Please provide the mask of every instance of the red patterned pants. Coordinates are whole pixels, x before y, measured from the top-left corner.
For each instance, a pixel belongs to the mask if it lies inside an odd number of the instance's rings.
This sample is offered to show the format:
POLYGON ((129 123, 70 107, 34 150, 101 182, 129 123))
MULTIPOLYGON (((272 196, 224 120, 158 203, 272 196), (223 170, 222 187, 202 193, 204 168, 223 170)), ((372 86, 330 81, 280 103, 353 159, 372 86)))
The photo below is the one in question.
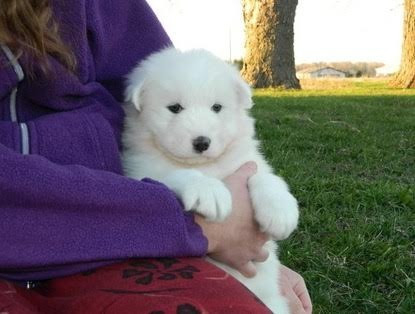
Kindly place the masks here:
POLYGON ((4 280, 0 280, 0 314, 48 314, 83 313, 87 314, 102 313, 145 313, 158 314, 181 313, 185 314, 200 313, 219 313, 258 314, 270 312, 250 291, 232 277, 215 266, 199 258, 184 258, 178 259, 166 258, 164 259, 136 259, 113 265, 100 268, 96 270, 72 276, 50 280, 43 283, 34 289, 28 290, 4 280))

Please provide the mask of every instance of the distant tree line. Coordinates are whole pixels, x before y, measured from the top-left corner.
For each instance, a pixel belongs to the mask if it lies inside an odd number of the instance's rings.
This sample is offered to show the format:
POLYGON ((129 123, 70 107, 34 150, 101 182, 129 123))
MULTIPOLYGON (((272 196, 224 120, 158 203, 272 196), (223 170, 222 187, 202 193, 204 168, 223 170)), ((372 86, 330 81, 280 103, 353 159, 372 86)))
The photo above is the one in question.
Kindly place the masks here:
POLYGON ((372 77, 376 76, 376 69, 384 66, 384 64, 379 62, 355 62, 357 63, 349 62, 317 62, 313 63, 306 63, 297 65, 296 68, 297 71, 318 69, 326 67, 331 67, 341 71, 345 72, 347 77, 372 77))
MULTIPOLYGON (((305 63, 296 65, 296 71, 309 70, 314 70, 326 67, 331 67, 341 71, 345 72, 347 77, 372 77, 376 76, 376 69, 384 66, 386 64, 378 62, 355 62, 357 63, 349 62, 317 62, 313 63, 305 63)), ((241 70, 243 66, 243 59, 236 59, 231 62, 236 67, 241 70)))

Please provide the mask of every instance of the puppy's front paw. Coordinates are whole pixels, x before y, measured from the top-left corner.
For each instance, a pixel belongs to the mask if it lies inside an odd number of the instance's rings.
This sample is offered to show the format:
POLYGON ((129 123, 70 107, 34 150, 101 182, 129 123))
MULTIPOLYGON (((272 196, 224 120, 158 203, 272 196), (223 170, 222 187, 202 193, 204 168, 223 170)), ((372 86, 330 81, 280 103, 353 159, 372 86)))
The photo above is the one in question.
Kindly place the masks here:
POLYGON ((281 240, 287 238, 295 229, 297 227, 299 215, 298 205, 296 200, 292 194, 290 193, 286 184, 280 177, 268 173, 264 174, 257 174, 251 177, 248 183, 253 206, 255 210, 255 217, 261 228, 261 230, 267 233, 277 240, 281 240))
POLYGON ((175 192, 182 201, 186 211, 192 210, 202 215, 212 221, 223 221, 230 213, 232 209, 232 201, 231 194, 222 181, 215 178, 208 177, 195 170, 177 170, 167 177, 163 182, 175 192))
POLYGON ((203 177, 188 184, 186 187, 182 196, 182 200, 186 210, 193 210, 210 220, 215 221, 223 221, 230 213, 232 209, 232 201, 230 192, 222 182, 214 178, 203 177))

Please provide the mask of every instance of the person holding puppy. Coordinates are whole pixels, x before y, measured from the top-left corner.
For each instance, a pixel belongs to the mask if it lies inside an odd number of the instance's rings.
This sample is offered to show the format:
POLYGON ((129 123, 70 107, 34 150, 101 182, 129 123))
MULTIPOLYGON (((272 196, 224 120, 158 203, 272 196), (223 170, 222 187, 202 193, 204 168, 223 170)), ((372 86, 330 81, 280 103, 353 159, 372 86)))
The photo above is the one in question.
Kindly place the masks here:
MULTIPOLYGON (((246 276, 256 275, 252 262, 266 260, 268 252, 261 250, 266 238, 259 230, 253 219, 246 184, 248 177, 255 173, 255 164, 248 163, 225 180, 232 194, 234 205, 233 215, 224 224, 213 224, 184 211, 174 194, 160 183, 150 180, 135 181, 122 175, 119 153, 123 114, 121 106, 124 77, 136 63, 151 53, 171 44, 170 40, 145 1, 140 0, 119 2, 91 0, 58 1, 53 0, 5 0, 0 3, 0 275, 0 305, 28 312, 36 308, 51 312, 64 306, 76 312, 83 312, 75 306, 81 304, 83 311, 100 310, 96 299, 127 307, 138 300, 124 296, 143 295, 143 291, 169 291, 175 301, 190 295, 198 302, 210 293, 199 285, 215 286, 223 296, 232 295, 232 289, 239 289, 240 308, 264 310, 261 305, 246 301, 239 283, 227 279, 220 285, 204 281, 203 273, 219 278, 221 273, 200 259, 183 259, 179 257, 209 255, 236 268, 246 276), (80 289, 95 296, 80 301, 69 288, 80 289), (120 305, 120 295, 132 302, 120 305), (35 287, 28 291, 20 288, 22 284, 35 287), (130 258, 158 258, 149 260, 126 260, 130 258), (113 285, 103 287, 102 278, 113 285)), ((292 303, 293 313, 311 312, 311 304, 302 277, 284 267, 284 290, 292 303)), ((153 299, 147 305, 152 309, 160 309, 153 299)), ((176 306, 201 306, 180 301, 176 306)), ((100 303, 103 308, 110 303, 100 303)))

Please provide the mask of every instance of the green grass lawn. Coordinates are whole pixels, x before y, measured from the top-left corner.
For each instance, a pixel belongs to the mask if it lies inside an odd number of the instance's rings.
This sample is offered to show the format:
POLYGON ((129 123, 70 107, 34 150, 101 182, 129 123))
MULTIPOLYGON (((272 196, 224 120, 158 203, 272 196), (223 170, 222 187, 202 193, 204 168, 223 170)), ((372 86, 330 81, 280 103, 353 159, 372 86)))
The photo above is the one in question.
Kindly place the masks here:
POLYGON ((343 80, 336 83, 322 81, 303 85, 308 88, 301 91, 256 90, 254 100, 256 104, 252 112, 257 121, 258 136, 261 140, 263 151, 277 172, 287 180, 301 207, 300 227, 289 239, 281 243, 281 261, 304 275, 312 297, 315 313, 415 313, 415 90, 390 89, 384 81, 353 81, 343 80))

